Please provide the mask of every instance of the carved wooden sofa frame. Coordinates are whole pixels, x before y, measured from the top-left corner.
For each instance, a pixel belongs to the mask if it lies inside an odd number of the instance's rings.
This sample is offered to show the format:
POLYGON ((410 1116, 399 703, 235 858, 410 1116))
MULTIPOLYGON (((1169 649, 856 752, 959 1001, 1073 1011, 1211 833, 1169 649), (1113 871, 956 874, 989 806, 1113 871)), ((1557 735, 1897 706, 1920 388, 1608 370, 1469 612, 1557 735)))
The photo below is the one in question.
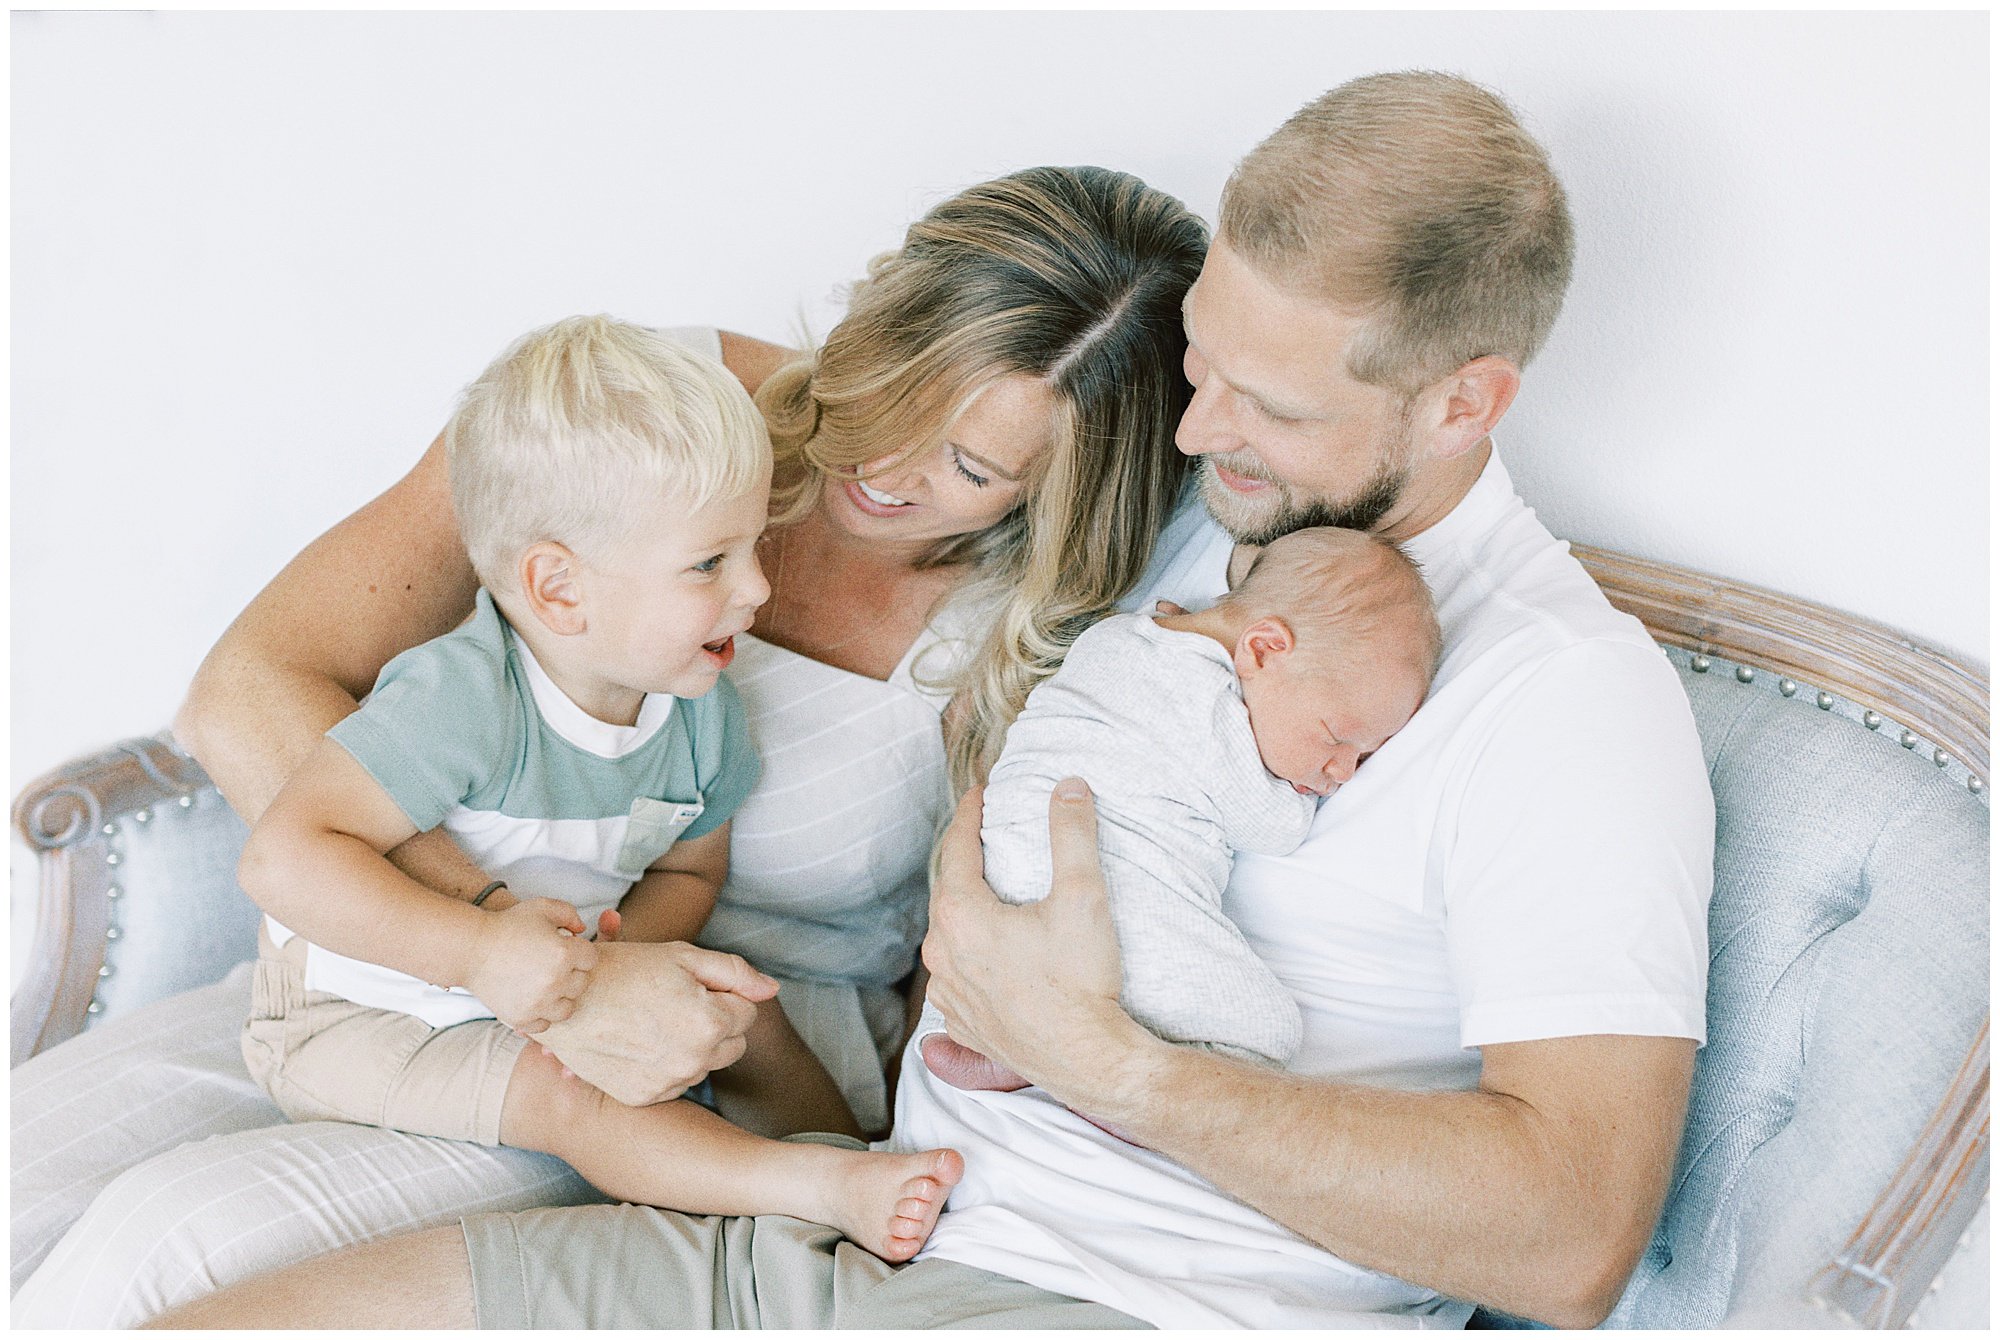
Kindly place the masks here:
MULTIPOLYGON (((32 960, 13 998, 13 1065, 112 1014, 213 979, 254 952, 255 913, 231 881, 192 908, 182 896, 135 898, 138 864, 162 860, 152 849, 193 843, 226 852, 241 843, 244 831, 198 766, 164 737, 132 740, 65 766, 26 787, 13 804, 14 827, 40 857, 40 908, 32 960)), ((1988 685, 1984 676, 1874 624, 1781 594, 1581 545, 1576 551, 1614 603, 1641 619, 1677 666, 1702 718, 1702 700, 1726 698, 1714 681, 1775 700, 1759 710, 1820 711, 1845 729, 1883 736, 1936 770, 1936 784, 1976 801, 1982 825, 1990 776, 1988 685)), ((1904 1325, 1986 1200, 1988 1181, 1988 1033, 1990 1014, 1982 965, 1957 1022, 1971 1041, 1914 1139, 1865 1209, 1855 1205, 1815 1269, 1792 1267, 1778 1297, 1743 1298, 1724 1280, 1721 1304, 1675 1299, 1651 1306, 1645 1285, 1669 1278, 1676 1252, 1697 1248, 1702 1270, 1750 1270, 1755 1244, 1714 1252, 1722 1211, 1692 1225, 1673 1223, 1676 1201, 1612 1324, 1697 1325, 1770 1316, 1782 1324, 1904 1325)), ((1976 912, 1957 909, 1984 954, 1984 895, 1976 912)), ((1697 1160, 1684 1148, 1675 1191, 1697 1160)), ((1973 878, 1984 889, 1984 851, 1973 878)), ((1719 1046, 1713 1017, 1709 1054, 1719 1046)), ((212 859, 203 878, 218 879, 212 859)))

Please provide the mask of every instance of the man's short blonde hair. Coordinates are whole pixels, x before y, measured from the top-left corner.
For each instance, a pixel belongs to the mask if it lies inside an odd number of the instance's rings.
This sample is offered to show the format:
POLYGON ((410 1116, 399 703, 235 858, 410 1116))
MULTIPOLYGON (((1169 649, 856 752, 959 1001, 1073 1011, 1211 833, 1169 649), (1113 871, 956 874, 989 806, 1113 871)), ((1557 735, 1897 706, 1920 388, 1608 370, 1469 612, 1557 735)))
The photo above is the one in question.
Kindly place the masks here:
POLYGON ((1331 527, 1310 527, 1288 533, 1264 547, 1224 602, 1249 613, 1277 615, 1290 626, 1305 664, 1332 674, 1349 674, 1357 658, 1375 665, 1386 652, 1407 651, 1427 683, 1435 675, 1441 655, 1442 636, 1430 591, 1414 562, 1393 542, 1362 531, 1331 527))
POLYGON ((520 557, 532 544, 553 539, 587 555, 630 534, 630 500, 671 490, 693 507, 740 496, 767 476, 772 453, 766 428, 744 387, 718 362, 686 349, 658 332, 602 316, 571 317, 521 337, 466 388, 444 433, 454 510, 473 567, 488 589, 513 591, 520 557))
POLYGON ((1565 194, 1543 151, 1498 96, 1464 79, 1437 72, 1413 71, 1366 76, 1343 84, 1303 107, 1238 165, 1223 191, 1219 238, 1263 274, 1365 318, 1349 349, 1348 372, 1359 380, 1413 394, 1476 357, 1499 354, 1524 367, 1545 341, 1560 309, 1572 268, 1573 232, 1565 194))

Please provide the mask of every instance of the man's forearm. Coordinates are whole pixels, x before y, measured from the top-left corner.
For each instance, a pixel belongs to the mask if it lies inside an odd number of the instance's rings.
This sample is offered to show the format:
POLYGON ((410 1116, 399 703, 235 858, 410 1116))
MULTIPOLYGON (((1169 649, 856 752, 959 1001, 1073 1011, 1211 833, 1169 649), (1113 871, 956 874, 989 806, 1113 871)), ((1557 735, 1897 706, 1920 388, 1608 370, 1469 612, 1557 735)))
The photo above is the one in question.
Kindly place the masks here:
MULTIPOLYGON (((1407 1092, 1301 1077, 1163 1043, 1138 1027, 1106 1024, 1103 1047, 1047 1088, 1060 1099, 1110 1123, 1342 1258, 1465 1299, 1560 1325, 1593 1326, 1614 1303, 1657 1215, 1673 1143, 1660 1150, 1660 1130, 1678 1131, 1685 1084, 1669 1074, 1661 1085, 1662 1119, 1629 1134, 1632 1147, 1611 1160, 1577 1154, 1605 1141, 1567 1128, 1571 1119, 1501 1091, 1407 1092)), ((1571 1043, 1656 1043, 1654 1039, 1572 1039, 1571 1043)))

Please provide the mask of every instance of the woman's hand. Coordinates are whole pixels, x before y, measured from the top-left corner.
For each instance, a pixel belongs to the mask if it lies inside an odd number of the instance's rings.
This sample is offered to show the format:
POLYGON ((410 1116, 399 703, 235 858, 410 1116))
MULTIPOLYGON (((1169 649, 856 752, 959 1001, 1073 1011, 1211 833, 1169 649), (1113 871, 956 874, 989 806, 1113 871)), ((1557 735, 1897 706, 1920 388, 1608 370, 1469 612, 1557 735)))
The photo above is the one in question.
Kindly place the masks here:
POLYGON ((982 878, 981 789, 967 792, 942 842, 931 898, 930 925, 922 957, 932 975, 927 994, 946 1019, 950 1036, 1046 1089, 1079 1110, 1091 1111, 1094 1094, 1135 1032, 1149 1038, 1119 1006, 1122 970, 1098 855, 1094 804, 1083 781, 1071 777, 1058 785, 1050 798, 1050 828, 1053 880, 1047 899, 1015 907, 999 900, 982 878))
POLYGON ((675 1098, 713 1071, 734 1063, 746 1051, 745 1037, 756 1017, 756 1003, 776 996, 779 985, 734 955, 717 953, 683 943, 625 943, 600 939, 589 983, 570 1018, 550 1025, 535 1036, 563 1065, 619 1102, 638 1107, 675 1098))

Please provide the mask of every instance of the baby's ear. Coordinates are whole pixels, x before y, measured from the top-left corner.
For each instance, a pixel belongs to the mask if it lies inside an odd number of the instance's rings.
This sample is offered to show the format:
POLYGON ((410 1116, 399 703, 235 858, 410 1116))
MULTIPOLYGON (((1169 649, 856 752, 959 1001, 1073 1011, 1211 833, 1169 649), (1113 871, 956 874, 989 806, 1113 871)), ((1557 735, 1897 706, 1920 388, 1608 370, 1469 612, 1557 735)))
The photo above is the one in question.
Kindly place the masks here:
POLYGON ((558 636, 573 636, 586 631, 582 587, 574 555, 562 543, 543 541, 531 546, 522 556, 517 573, 524 600, 540 622, 558 636))
POLYGON ((1245 628, 1239 638, 1234 657, 1240 677, 1244 673, 1268 668, 1271 662, 1290 653, 1295 644, 1292 631, 1284 620, 1273 614, 1258 619, 1245 628))

